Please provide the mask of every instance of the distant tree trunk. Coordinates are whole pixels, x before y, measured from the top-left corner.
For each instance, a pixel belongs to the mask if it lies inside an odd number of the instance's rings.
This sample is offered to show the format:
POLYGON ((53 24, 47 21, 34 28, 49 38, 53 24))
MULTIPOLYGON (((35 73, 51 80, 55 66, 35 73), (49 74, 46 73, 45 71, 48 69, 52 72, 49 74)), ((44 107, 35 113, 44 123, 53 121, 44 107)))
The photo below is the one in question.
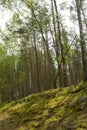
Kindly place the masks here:
POLYGON ((36 65, 36 88, 39 90, 35 90, 40 92, 41 91, 39 79, 39 74, 38 61, 37 49, 36 45, 36 41, 35 30, 33 28, 33 35, 34 41, 35 53, 36 65))
POLYGON ((45 44, 44 46, 43 44, 44 48, 44 67, 45 75, 44 73, 45 78, 44 76, 45 82, 44 80, 45 84, 45 85, 43 89, 46 90, 48 89, 48 77, 47 68, 48 70, 47 65, 47 56, 45 44))
POLYGON ((80 6, 81 6, 80 0, 76 0, 77 13, 78 17, 79 26, 80 34, 80 41, 82 56, 83 70, 83 81, 87 81, 87 51, 86 53, 87 49, 86 51, 86 46, 84 37, 83 28, 81 16, 81 10, 80 6))

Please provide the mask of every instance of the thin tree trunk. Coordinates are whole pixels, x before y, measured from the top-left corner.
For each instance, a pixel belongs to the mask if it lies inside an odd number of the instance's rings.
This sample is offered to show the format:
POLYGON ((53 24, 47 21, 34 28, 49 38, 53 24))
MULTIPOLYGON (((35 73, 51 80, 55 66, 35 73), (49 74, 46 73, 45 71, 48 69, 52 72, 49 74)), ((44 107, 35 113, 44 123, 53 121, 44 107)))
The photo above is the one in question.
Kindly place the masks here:
POLYGON ((59 50, 60 52, 59 48, 60 50, 59 43, 60 41, 61 43, 60 39, 61 41, 59 34, 60 36, 60 30, 58 29, 58 25, 57 21, 60 19, 58 19, 58 15, 57 12, 58 14, 57 10, 56 1, 53 1, 51 0, 51 5, 52 11, 53 21, 54 33, 54 37, 55 41, 54 42, 54 46, 56 54, 57 63, 58 67, 58 72, 55 77, 54 82, 54 87, 57 88, 57 80, 59 76, 59 86, 62 86, 61 71, 61 68, 59 64, 60 64, 58 59, 60 58, 57 58, 61 56, 60 55, 59 50), (55 17, 55 13, 56 12, 56 19, 55 17), (53 3, 54 3, 54 4, 53 5, 53 3), (54 10, 55 10, 55 11, 54 11, 54 10))

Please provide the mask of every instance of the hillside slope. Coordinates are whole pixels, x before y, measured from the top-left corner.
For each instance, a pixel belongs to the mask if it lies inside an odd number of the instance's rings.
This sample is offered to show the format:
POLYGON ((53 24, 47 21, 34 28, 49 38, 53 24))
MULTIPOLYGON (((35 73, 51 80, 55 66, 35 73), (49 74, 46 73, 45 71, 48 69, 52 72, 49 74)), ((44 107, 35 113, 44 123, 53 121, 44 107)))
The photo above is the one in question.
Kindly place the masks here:
POLYGON ((33 94, 27 97, 22 99, 5 105, 0 108, 0 130, 87 130, 87 108, 87 83, 83 84, 81 84, 75 87, 59 89, 51 90, 43 92, 44 93, 33 94))

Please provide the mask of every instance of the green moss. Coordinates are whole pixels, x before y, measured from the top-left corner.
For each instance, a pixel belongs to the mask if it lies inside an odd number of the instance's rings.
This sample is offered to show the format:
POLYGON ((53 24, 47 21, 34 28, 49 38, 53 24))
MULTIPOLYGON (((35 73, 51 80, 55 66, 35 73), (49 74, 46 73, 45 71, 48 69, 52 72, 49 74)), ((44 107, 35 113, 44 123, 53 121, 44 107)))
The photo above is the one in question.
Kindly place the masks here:
POLYGON ((73 129, 79 130, 83 130, 87 129, 87 109, 86 111, 87 105, 87 101, 86 103, 87 97, 87 83, 84 84, 82 83, 77 86, 73 87, 69 87, 61 89, 55 89, 43 92, 44 93, 33 94, 20 100, 10 103, 1 106, 0 111, 0 120, 4 122, 4 123, 6 122, 5 119, 9 120, 7 125, 10 128, 8 129, 17 130, 26 130, 24 129, 33 130, 55 130, 60 129, 60 125, 61 127, 61 129, 68 130, 68 129, 75 130, 73 129), (11 120, 12 124, 8 124, 11 120))

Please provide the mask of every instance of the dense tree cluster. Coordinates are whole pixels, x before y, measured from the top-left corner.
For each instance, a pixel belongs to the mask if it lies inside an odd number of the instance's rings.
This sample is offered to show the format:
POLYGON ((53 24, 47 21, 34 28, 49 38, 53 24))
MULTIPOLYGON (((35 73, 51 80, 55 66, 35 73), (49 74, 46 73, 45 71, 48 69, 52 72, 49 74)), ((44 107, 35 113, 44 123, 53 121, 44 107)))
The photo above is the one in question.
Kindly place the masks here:
POLYGON ((72 32, 66 29, 68 28, 64 25, 64 21, 61 15, 61 9, 64 3, 59 6, 56 0, 50 0, 49 3, 45 1, 23 0, 15 1, 11 1, 3 0, 0 4, 4 6, 3 8, 7 8, 7 7, 11 9, 13 13, 13 17, 9 22, 5 31, 1 31, 0 52, 0 97, 2 102, 10 101, 18 99, 26 96, 30 94, 43 91, 54 88, 61 87, 66 87, 71 85, 75 85, 82 81, 87 81, 87 47, 86 43, 87 41, 86 37, 87 31, 87 22, 85 13, 85 9, 84 5, 85 1, 79 0, 73 1, 71 6, 67 7, 70 9, 73 21, 78 18, 79 32, 80 36, 77 35, 74 29, 72 32), (76 12, 76 18, 73 17, 76 12))

